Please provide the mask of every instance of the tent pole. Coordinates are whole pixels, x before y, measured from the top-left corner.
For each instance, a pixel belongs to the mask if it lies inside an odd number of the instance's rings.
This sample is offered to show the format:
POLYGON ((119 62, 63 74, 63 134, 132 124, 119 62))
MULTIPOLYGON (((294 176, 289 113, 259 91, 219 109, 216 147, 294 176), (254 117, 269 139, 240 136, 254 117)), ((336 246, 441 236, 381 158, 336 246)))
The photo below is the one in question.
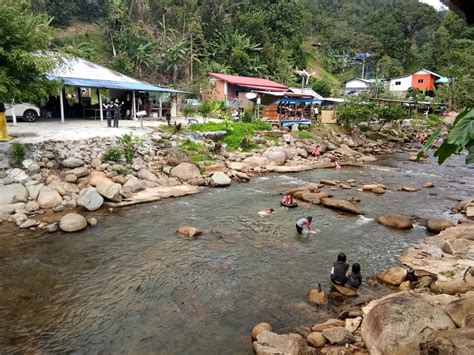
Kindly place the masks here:
POLYGON ((160 118, 163 117, 163 106, 162 93, 160 93, 159 96, 159 116, 160 118))
POLYGON ((12 107, 11 109, 13 122, 13 126, 17 126, 17 118, 15 112, 15 102, 13 99, 12 103, 12 107))
POLYGON ((99 91, 99 99, 100 119, 102 124, 104 119, 103 113, 103 109, 102 96, 100 92, 100 88, 99 91))
POLYGON ((57 91, 59 91, 60 101, 60 107, 61 119, 61 123, 65 123, 64 110, 64 103, 63 94, 63 90, 62 88, 57 91))

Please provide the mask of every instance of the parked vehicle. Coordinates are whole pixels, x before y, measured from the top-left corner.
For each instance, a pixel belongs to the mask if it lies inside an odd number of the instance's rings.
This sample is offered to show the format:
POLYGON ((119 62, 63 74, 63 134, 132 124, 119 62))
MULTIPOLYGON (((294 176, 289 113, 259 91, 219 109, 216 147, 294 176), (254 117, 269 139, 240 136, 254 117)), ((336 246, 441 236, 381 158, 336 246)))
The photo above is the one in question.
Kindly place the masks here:
POLYGON ((201 104, 200 100, 196 99, 185 99, 184 102, 184 104, 192 106, 199 106, 201 104))
MULTIPOLYGON (((35 122, 40 116, 40 109, 36 106, 32 104, 26 103, 20 103, 14 105, 13 109, 17 119, 21 119, 27 122, 35 122)), ((13 117, 12 108, 11 104, 5 103, 6 112, 5 113, 8 121, 11 121, 13 117)))

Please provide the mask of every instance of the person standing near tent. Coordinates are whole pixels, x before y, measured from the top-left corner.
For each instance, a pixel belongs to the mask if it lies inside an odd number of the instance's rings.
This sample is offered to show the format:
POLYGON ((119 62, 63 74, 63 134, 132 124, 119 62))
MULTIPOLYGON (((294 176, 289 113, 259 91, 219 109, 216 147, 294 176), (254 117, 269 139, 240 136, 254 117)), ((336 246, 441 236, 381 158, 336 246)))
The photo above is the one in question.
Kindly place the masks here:
POLYGON ((119 122, 121 115, 121 107, 123 103, 119 103, 121 102, 117 99, 115 100, 114 109, 114 116, 113 127, 118 128, 119 126, 119 122))
POLYGON ((103 108, 104 108, 106 113, 107 125, 108 127, 112 127, 112 123, 113 107, 114 105, 112 101, 110 101, 103 104, 103 108))

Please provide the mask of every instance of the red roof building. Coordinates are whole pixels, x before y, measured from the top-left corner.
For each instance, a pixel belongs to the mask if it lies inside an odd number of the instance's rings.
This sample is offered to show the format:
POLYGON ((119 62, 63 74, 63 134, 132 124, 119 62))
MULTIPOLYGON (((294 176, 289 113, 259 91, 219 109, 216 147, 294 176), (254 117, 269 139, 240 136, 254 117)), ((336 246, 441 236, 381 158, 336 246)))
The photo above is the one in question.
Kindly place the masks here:
POLYGON ((247 106, 245 103, 246 99, 245 94, 249 92, 286 92, 289 87, 267 79, 247 77, 213 73, 209 73, 208 76, 211 82, 211 88, 204 93, 203 94, 203 99, 208 100, 218 100, 225 101, 232 106, 234 102, 239 102, 241 107, 247 106))

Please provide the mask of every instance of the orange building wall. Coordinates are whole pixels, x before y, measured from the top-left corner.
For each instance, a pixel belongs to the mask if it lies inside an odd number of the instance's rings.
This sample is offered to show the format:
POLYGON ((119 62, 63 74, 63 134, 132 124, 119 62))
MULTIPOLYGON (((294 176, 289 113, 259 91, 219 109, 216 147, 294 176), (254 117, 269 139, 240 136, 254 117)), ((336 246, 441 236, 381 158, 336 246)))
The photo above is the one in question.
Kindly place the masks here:
POLYGON ((420 91, 427 90, 432 90, 435 86, 435 77, 429 74, 413 74, 412 77, 412 87, 415 88, 419 89, 420 91), (423 83, 418 83, 418 79, 423 79, 423 83))

